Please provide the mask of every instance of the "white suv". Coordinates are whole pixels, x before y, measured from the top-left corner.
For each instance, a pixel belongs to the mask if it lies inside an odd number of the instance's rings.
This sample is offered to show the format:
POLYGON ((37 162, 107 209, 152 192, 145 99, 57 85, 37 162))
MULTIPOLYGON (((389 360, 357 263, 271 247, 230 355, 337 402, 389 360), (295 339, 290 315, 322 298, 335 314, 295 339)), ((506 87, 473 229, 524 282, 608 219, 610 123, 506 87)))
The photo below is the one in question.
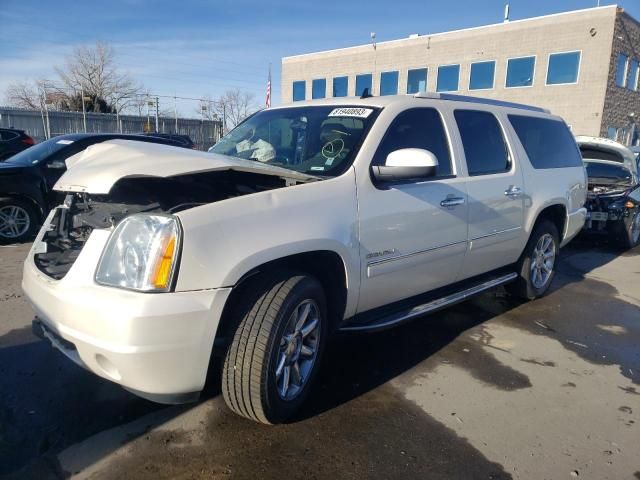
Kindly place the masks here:
POLYGON ((581 230, 585 219, 586 174, 574 138, 563 120, 537 108, 453 95, 423 95, 313 101, 261 111, 245 121, 207 153, 117 139, 94 146, 68 160, 69 169, 55 188, 68 193, 65 203, 49 214, 24 265, 23 289, 37 313, 33 328, 73 361, 143 397, 168 404, 196 400, 204 386, 212 356, 223 357, 222 392, 229 407, 238 414, 263 423, 277 423, 291 417, 308 394, 323 353, 334 332, 384 329, 423 315, 502 284, 521 297, 532 299, 545 294, 553 278, 559 249, 581 230))

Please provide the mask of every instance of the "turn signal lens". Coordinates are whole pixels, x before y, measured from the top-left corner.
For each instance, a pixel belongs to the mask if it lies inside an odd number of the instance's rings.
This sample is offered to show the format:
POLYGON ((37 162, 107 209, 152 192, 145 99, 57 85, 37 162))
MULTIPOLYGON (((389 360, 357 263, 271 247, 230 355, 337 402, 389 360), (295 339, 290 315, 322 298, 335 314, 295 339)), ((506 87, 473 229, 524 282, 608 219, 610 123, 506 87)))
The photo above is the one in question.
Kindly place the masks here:
POLYGON ((635 205, 632 201, 628 201, 625 203, 625 207, 629 209, 634 208, 635 206, 635 205))
POLYGON ((158 289, 167 289, 170 280, 175 250, 176 239, 175 235, 171 236, 165 247, 161 257, 159 257, 156 263, 156 266, 152 280, 154 287, 158 289))

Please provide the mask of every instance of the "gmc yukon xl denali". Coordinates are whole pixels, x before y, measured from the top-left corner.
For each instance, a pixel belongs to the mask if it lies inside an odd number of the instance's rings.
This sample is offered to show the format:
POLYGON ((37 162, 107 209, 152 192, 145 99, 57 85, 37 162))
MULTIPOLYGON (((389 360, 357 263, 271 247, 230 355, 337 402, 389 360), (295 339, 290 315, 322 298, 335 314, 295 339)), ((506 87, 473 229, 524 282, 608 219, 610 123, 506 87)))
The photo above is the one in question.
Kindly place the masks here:
POLYGON ((96 145, 68 160, 69 169, 54 188, 66 194, 64 203, 49 214, 24 264, 23 289, 35 310, 34 330, 79 365, 141 396, 158 402, 177 403, 196 400, 205 385, 211 358, 222 357, 222 395, 233 412, 262 423, 277 423, 291 418, 308 395, 326 347, 334 332, 381 330, 417 318, 502 284, 521 298, 533 299, 546 293, 553 279, 560 248, 580 231, 585 221, 586 175, 575 140, 563 120, 535 107, 443 94, 420 94, 412 96, 320 100, 264 110, 247 119, 206 154, 158 145, 115 140, 96 145))

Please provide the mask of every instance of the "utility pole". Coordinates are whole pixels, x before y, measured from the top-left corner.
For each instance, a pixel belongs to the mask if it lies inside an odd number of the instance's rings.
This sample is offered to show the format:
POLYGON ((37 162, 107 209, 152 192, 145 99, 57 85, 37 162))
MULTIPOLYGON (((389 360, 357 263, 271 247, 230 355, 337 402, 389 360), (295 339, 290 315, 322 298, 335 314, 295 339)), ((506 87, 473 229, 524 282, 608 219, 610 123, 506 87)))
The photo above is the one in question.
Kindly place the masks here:
POLYGON ((177 106, 177 101, 176 96, 174 91, 174 110, 175 124, 174 133, 178 134, 178 125, 177 106))
POLYGON ((226 134, 226 129, 227 131, 226 124, 226 103, 223 103, 223 135, 226 134))
POLYGON ((85 106, 85 100, 84 91, 82 87, 81 89, 81 97, 82 107, 83 119, 83 123, 84 133, 87 133, 86 111, 85 106))
POLYGON ((157 95, 155 98, 155 130, 157 134, 159 131, 159 98, 157 95))

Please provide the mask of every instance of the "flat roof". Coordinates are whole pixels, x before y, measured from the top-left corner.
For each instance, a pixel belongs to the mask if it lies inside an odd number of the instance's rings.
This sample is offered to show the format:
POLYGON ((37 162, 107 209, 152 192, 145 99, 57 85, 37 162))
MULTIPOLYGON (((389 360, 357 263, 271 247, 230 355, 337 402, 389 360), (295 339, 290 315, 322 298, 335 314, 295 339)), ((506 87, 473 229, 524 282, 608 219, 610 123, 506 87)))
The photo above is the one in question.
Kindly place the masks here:
MULTIPOLYGON (((376 42, 377 47, 378 46, 401 42, 412 41, 457 33, 481 30, 502 27, 529 22, 533 22, 549 18, 582 14, 587 12, 604 11, 612 9, 618 10, 618 5, 613 5, 609 5, 562 12, 540 16, 521 19, 479 26, 434 33, 423 34, 391 40, 376 42)), ((366 47, 370 46, 370 43, 366 43, 352 46, 294 55, 282 57, 282 62, 304 57, 366 47)))

